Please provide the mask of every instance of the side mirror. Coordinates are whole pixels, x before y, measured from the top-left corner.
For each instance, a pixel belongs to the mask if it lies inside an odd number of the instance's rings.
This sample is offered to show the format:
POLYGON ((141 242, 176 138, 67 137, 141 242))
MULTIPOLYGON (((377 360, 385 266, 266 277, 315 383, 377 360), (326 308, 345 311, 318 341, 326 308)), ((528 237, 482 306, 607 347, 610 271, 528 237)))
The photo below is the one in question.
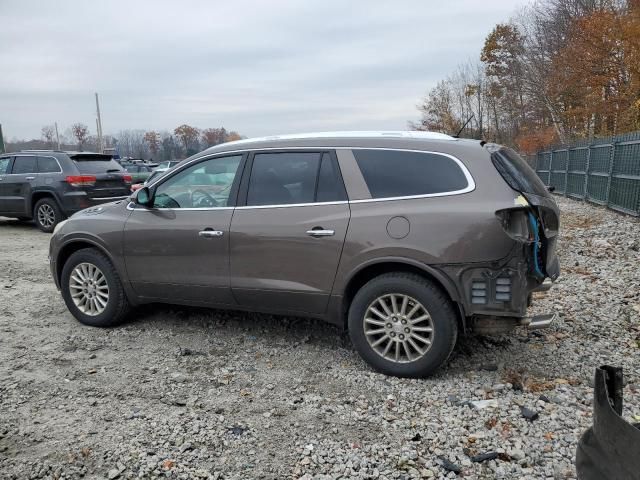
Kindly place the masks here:
POLYGON ((152 196, 148 187, 145 186, 139 189, 135 198, 135 203, 144 206, 149 207, 152 203, 152 196))

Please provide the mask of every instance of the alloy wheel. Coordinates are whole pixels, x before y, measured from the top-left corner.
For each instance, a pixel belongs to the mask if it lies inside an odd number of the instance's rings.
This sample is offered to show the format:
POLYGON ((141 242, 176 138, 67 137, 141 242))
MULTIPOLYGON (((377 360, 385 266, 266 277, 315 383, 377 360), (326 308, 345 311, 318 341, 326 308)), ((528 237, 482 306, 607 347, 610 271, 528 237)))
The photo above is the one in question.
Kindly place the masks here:
POLYGON ((43 227, 48 228, 52 227, 55 222, 55 212, 53 208, 46 203, 44 203, 38 207, 37 213, 37 217, 38 221, 43 227))
POLYGON ((86 315, 92 316, 96 316, 102 313, 106 308, 109 298, 109 289, 106 278, 101 270, 96 266, 90 263, 85 262, 77 265, 70 274, 69 281, 69 288, 72 300, 78 309, 86 315))
POLYGON ((363 321, 364 333, 369 344, 376 353, 387 360, 398 363, 404 363, 413 362, 423 357, 431 347, 433 339, 433 324, 431 316, 425 307, 417 300, 407 295, 395 293, 383 295, 375 299, 367 309, 363 321))

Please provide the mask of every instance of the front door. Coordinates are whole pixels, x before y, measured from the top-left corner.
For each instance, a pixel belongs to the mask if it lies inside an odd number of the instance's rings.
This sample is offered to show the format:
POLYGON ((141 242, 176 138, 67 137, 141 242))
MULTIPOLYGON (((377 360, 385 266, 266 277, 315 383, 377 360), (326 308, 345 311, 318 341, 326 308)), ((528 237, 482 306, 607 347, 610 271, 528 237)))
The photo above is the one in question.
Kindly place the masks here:
POLYGON ((125 225, 124 238, 124 250, 127 272, 133 288, 140 296, 168 301, 192 301, 225 305, 234 305, 229 282, 229 231, 243 158, 242 154, 205 159, 180 170, 154 186, 152 208, 131 205, 132 212, 125 225))
POLYGON ((10 213, 9 200, 10 202, 9 194, 9 190, 6 184, 7 172, 8 174, 11 162, 11 157, 7 156, 1 157, 0 155, 0 215, 10 213))
POLYGON ((331 152, 306 152, 256 153, 250 163, 251 172, 247 184, 243 179, 244 205, 236 207, 231 226, 231 249, 230 254, 231 284, 234 295, 240 305, 266 311, 295 311, 318 314, 325 313, 339 262, 351 212, 336 160, 331 152))

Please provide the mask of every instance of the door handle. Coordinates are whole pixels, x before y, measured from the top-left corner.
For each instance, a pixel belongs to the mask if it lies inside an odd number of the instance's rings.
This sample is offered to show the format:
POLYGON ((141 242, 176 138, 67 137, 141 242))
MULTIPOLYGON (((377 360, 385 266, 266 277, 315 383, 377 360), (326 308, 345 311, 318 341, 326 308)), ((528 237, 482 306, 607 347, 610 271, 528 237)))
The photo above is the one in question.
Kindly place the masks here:
POLYGON ((211 229, 204 229, 206 230, 199 231, 198 234, 201 237, 210 238, 223 236, 224 231, 220 231, 211 229))
POLYGON ((318 228, 313 228, 315 229, 308 230, 305 234, 315 237, 332 236, 336 233, 335 232, 334 230, 318 228))
POLYGON ((33 180, 37 177, 33 176, 28 176, 24 178, 27 180, 33 180))

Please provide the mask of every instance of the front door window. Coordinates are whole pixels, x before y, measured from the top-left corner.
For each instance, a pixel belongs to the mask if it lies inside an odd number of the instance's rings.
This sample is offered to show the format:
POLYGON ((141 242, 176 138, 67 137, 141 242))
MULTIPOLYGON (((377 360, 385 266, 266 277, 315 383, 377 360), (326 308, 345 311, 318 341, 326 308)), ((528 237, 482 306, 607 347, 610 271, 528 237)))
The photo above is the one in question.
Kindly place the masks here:
POLYGON ((158 186, 155 192, 153 207, 177 209, 188 208, 201 208, 224 207, 229 206, 229 200, 233 184, 243 155, 237 155, 219 158, 215 158, 199 163, 180 172, 158 186))

